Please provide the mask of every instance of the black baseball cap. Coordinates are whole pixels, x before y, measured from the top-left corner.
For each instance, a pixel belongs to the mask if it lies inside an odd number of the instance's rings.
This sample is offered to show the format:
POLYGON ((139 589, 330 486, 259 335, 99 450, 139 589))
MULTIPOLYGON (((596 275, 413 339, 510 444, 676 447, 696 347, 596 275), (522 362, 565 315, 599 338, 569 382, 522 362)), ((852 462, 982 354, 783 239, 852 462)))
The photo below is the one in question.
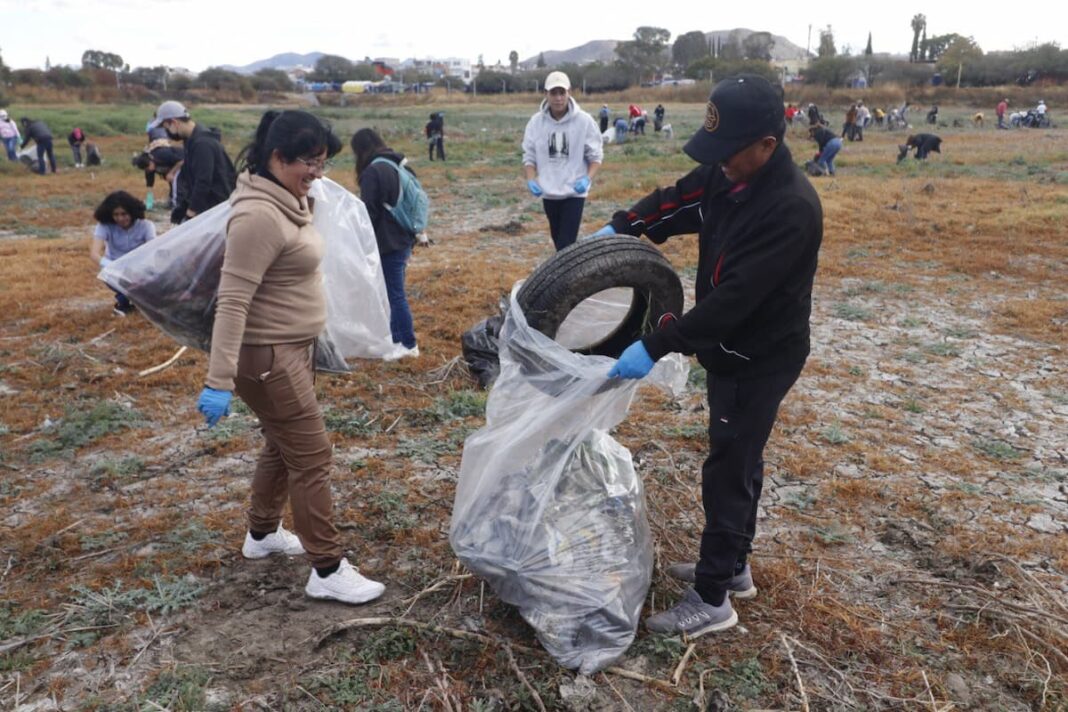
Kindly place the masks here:
POLYGON ((781 87, 772 84, 762 76, 751 74, 741 74, 723 79, 714 88, 708 101, 704 123, 683 148, 685 153, 699 163, 714 165, 726 160, 739 151, 763 137, 777 135, 784 122, 783 93, 781 87))

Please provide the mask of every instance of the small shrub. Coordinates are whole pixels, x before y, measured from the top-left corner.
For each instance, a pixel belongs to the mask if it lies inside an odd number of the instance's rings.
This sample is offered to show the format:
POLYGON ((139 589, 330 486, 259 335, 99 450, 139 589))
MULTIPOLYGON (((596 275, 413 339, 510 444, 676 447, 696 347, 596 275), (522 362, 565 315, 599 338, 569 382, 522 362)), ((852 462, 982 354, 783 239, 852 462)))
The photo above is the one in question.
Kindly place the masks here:
POLYGON ((407 629, 395 628, 384 628, 375 632, 361 648, 357 657, 366 663, 377 664, 402 658, 412 654, 415 649, 415 640, 407 629))
POLYGON ((206 710, 206 688, 212 678, 209 672, 197 667, 179 666, 172 670, 162 672, 153 684, 145 691, 143 699, 152 705, 151 709, 163 709, 192 712, 206 710))
POLYGON ((108 434, 138 427, 145 422, 143 418, 137 411, 120 404, 108 401, 100 401, 91 407, 78 410, 68 408, 63 418, 56 424, 44 432, 51 436, 44 440, 39 440, 31 444, 29 450, 32 462, 37 462, 46 457, 63 453, 68 454, 108 434))
POLYGON ((836 317, 851 321, 864 321, 871 318, 870 312, 862 307, 846 303, 837 303, 834 307, 834 313, 836 317))
POLYGON ((835 422, 821 430, 821 436, 824 441, 833 445, 839 445, 849 442, 849 438, 843 430, 840 421, 835 422))
POLYGON ((995 460, 1016 460, 1021 458, 1025 453, 1002 441, 983 438, 972 440, 972 447, 981 453, 995 460))

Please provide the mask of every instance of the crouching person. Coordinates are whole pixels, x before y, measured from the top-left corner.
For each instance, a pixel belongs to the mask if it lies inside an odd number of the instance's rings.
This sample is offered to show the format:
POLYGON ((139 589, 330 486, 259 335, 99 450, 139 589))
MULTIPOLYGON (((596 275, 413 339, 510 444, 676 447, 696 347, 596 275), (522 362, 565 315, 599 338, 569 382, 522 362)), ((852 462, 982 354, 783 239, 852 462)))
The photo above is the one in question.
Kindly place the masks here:
POLYGON ((312 223, 312 205, 307 196, 314 181, 322 176, 327 159, 340 151, 340 141, 320 119, 303 111, 266 112, 253 139, 239 157, 240 174, 232 198, 211 345, 208 375, 197 406, 210 427, 226 414, 235 391, 259 419, 266 442, 258 458, 252 480, 247 532, 241 554, 255 560, 272 554, 307 555, 313 568, 305 588, 307 596, 356 604, 376 599, 385 586, 362 576, 343 555, 342 542, 333 520, 331 491, 332 447, 314 389, 313 355, 315 340, 325 326, 326 306, 320 271, 324 242, 312 223), (295 535, 281 526, 286 499, 292 509, 295 535))
MULTIPOLYGON (((90 258, 102 268, 156 237, 155 226, 151 221, 145 219, 145 204, 125 191, 115 191, 108 195, 96 209, 94 215, 97 223, 90 246, 90 258)), ((115 293, 115 303, 113 311, 116 316, 124 317, 133 311, 134 307, 126 296, 108 285, 115 293)))

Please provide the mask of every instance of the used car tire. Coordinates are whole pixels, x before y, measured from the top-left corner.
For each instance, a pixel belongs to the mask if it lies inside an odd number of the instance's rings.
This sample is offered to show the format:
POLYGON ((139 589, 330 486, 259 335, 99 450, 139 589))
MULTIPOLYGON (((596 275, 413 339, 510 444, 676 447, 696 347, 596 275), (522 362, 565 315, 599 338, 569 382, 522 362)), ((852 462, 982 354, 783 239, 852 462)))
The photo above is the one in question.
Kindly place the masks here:
POLYGON ((681 315, 684 304, 683 289, 679 278, 667 258, 651 244, 632 236, 617 235, 582 240, 560 251, 533 271, 518 292, 517 299, 529 325, 551 338, 555 338, 558 330, 570 312, 584 300, 608 289, 626 287, 633 289, 633 299, 626 316, 617 328, 598 342, 576 350, 580 353, 618 357, 631 343, 681 315))

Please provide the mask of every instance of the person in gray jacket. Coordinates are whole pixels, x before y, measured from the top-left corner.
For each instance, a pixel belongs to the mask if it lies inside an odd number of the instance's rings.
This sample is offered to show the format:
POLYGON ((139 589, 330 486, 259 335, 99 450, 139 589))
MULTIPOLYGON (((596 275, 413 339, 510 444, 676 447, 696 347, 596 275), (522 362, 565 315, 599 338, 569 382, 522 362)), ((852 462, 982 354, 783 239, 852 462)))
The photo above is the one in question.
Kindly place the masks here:
POLYGON ((570 94, 570 80, 564 72, 553 71, 545 79, 545 99, 527 124, 522 143, 524 172, 528 188, 534 197, 542 198, 553 242, 558 251, 574 243, 577 239, 586 197, 603 160, 602 136, 594 119, 580 108, 570 94))

